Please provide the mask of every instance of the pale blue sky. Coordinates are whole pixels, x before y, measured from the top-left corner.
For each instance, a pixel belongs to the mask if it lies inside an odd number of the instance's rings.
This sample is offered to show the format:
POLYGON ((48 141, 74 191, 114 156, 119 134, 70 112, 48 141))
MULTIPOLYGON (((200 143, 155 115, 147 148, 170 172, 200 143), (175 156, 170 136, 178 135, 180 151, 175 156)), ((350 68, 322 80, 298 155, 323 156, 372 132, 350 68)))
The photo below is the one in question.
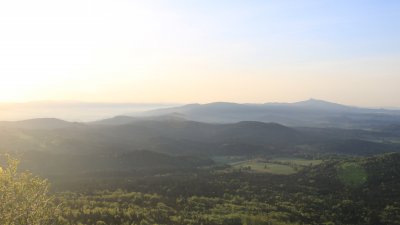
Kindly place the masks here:
POLYGON ((0 102, 43 100, 78 100, 102 102, 201 102, 224 101, 245 102, 296 101, 313 97, 346 104, 368 106, 400 106, 400 73, 400 1, 390 0, 373 1, 365 0, 281 0, 271 1, 241 0, 148 0, 144 1, 124 0, 76 0, 64 1, 42 0, 1 1, 0 8, 0 102))

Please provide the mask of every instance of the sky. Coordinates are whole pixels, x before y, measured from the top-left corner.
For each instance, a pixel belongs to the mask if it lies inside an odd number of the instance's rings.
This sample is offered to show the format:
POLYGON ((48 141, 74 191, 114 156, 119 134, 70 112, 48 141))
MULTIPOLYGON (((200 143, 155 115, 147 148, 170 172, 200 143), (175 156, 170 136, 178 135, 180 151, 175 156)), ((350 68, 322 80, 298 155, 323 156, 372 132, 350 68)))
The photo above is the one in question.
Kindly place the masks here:
POLYGON ((240 0, 148 0, 144 1, 126 0, 71 0, 65 1, 43 0, 0 1, 0 102, 59 101, 166 103, 201 103, 221 101, 256 103, 273 102, 291 102, 314 98, 352 105, 365 106, 400 107, 400 1, 394 0, 240 0))

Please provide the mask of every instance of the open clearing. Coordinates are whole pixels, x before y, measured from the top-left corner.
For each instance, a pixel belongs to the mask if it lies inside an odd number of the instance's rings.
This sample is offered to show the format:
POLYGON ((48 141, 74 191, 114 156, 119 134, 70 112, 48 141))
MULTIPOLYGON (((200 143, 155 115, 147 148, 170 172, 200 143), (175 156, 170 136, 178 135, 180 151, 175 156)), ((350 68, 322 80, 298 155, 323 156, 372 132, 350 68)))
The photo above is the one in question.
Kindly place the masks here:
POLYGON ((233 169, 238 170, 243 170, 251 172, 260 173, 270 173, 274 174, 287 175, 295 173, 303 167, 308 166, 318 165, 318 164, 322 163, 322 160, 315 160, 299 158, 285 157, 274 158, 269 160, 264 159, 259 157, 257 158, 235 157, 229 156, 231 157, 218 157, 213 159, 219 164, 226 164, 231 165, 233 169))

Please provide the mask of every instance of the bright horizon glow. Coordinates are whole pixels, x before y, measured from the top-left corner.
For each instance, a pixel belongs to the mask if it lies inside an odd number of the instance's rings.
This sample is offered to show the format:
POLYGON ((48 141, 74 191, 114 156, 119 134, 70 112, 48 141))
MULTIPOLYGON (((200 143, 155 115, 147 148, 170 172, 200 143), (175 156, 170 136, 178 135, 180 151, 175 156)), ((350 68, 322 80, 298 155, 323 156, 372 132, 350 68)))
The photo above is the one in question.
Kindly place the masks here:
POLYGON ((262 103, 267 102, 292 102, 314 98, 350 105, 378 107, 383 106, 400 107, 400 43, 400 1, 317 1, 313 0, 299 1, 288 0, 284 1, 210 1, 159 0, 145 1, 119 0, 80 0, 62 1, 40 0, 36 1, 16 0, 0 2, 0 102, 21 102, 46 100, 57 101, 68 100, 94 102, 150 102, 203 103, 219 101, 262 103))

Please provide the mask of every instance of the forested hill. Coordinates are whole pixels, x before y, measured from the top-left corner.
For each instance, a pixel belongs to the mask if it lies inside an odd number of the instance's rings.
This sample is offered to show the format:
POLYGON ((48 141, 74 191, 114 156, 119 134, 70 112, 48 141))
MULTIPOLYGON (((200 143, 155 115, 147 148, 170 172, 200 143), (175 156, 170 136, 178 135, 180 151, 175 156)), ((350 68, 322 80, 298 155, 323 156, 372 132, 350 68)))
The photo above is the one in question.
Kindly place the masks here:
POLYGON ((0 151, 21 152, 36 151, 69 154, 94 154, 121 153, 142 150, 147 150, 175 155, 201 154, 206 155, 237 155, 270 154, 285 154, 325 152, 347 154, 359 154, 364 155, 395 151, 399 149, 397 142, 400 137, 396 132, 334 129, 308 129, 292 128, 273 123, 266 123, 251 121, 245 121, 229 124, 213 124, 182 120, 136 120, 132 121, 126 118, 120 118, 117 123, 124 122, 120 124, 90 124, 74 123, 53 119, 42 119, 14 122, 0 123, 0 151))
MULTIPOLYGON (((107 224, 126 224, 133 223, 140 224, 143 220, 148 224, 170 224, 175 225, 194 224, 217 225, 269 224, 290 225, 308 224, 313 225, 329 224, 362 225, 385 225, 400 224, 400 163, 400 154, 394 153, 365 158, 356 158, 340 160, 327 160, 316 166, 310 166, 298 173, 290 175, 277 175, 265 173, 253 173, 245 170, 232 172, 222 171, 218 168, 207 170, 189 171, 167 174, 163 176, 150 176, 138 178, 131 178, 123 182, 101 183, 93 184, 93 179, 90 184, 95 188, 88 192, 88 183, 77 185, 76 194, 70 192, 58 195, 59 201, 64 202, 64 224, 93 223, 97 221, 103 221, 107 224), (122 213, 117 213, 112 210, 117 204, 122 213), (78 210, 82 208, 87 210, 78 210)), ((67 185, 61 185, 65 189, 67 185)))
POLYGON ((100 154, 77 154, 55 153, 32 151, 20 155, 22 169, 27 169, 41 175, 47 176, 51 176, 55 175, 59 176, 68 175, 89 175, 95 173, 117 173, 126 174, 139 172, 157 172, 168 173, 169 171, 184 170, 189 170, 201 167, 213 165, 214 163, 210 158, 198 156, 173 156, 161 153, 145 150, 140 150, 131 152, 100 154))
POLYGON ((197 167, 212 164, 212 158, 216 157, 233 156, 246 157, 313 156, 332 154, 355 155, 371 155, 399 151, 400 147, 399 143, 400 137, 396 132, 359 130, 351 130, 319 128, 296 128, 284 126, 276 123, 266 123, 254 121, 244 121, 228 124, 217 124, 205 123, 180 119, 165 118, 132 120, 123 116, 117 119, 118 123, 75 123, 54 119, 39 119, 23 121, 0 123, 0 152, 8 152, 21 157, 23 166, 34 171, 46 171, 55 173, 70 172, 117 171, 129 171, 141 169, 197 167), (153 160, 149 153, 154 154, 153 160))

